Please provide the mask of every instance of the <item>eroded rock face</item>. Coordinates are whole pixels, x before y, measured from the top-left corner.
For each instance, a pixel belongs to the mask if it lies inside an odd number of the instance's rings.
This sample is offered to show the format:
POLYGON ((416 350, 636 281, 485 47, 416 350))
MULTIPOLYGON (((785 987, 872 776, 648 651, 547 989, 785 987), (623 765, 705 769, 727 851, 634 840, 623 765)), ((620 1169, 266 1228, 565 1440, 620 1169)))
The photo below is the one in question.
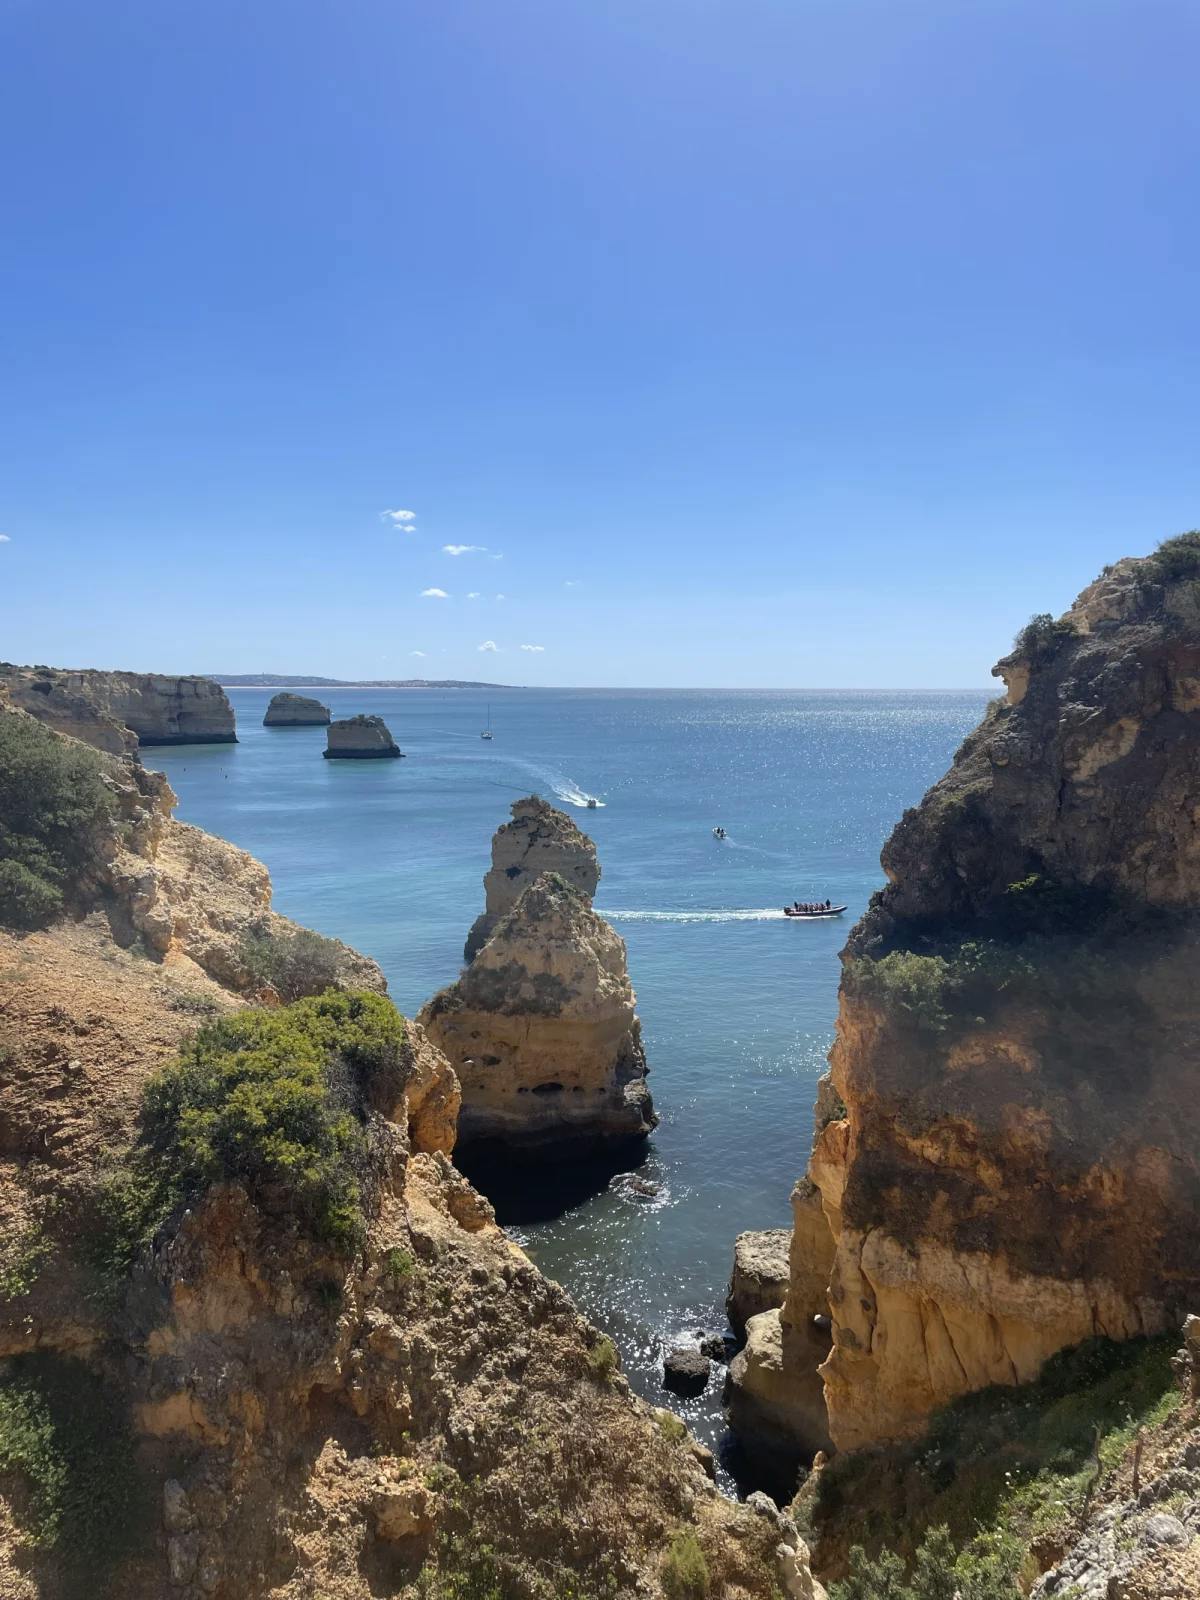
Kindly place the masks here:
POLYGON ((10 693, 11 702, 56 729, 113 754, 130 754, 141 746, 236 742, 234 713, 223 688, 212 680, 200 677, 83 670, 6 667, 0 670, 10 693))
POLYGON ((655 1126, 634 992, 627 973, 624 943, 577 889, 556 874, 543 873, 502 918, 461 978, 434 998, 419 1015, 433 1042, 450 1060, 462 1084, 463 1106, 459 1121, 460 1145, 493 1140, 562 1155, 581 1146, 641 1139, 655 1126))
POLYGON ((403 753, 396 744, 383 719, 376 715, 361 715, 329 722, 327 744, 324 756, 328 759, 357 759, 400 758, 403 753))
POLYGON ((515 802, 511 808, 513 820, 498 829, 493 839, 492 866, 484 878, 485 908, 470 930, 463 955, 469 963, 488 938, 501 917, 514 906, 522 893, 544 872, 555 872, 591 901, 601 876, 595 845, 566 814, 535 795, 515 802))
POLYGON ((788 1285, 788 1262, 791 1234, 786 1228, 741 1233, 735 1242, 734 1265, 726 1305, 731 1326, 741 1337, 750 1318, 768 1310, 781 1308, 788 1285))
POLYGON ((331 720, 330 709, 316 699, 288 692, 280 692, 273 696, 264 715, 264 726, 279 727, 310 726, 327 726, 331 720))
MULTIPOLYGON (((808 1198, 797 1209, 786 1317, 797 1327, 816 1299, 831 1320, 832 1350, 821 1368, 833 1442, 845 1449, 920 1432, 930 1411, 970 1389, 1031 1379, 1051 1353, 1097 1334, 1121 1338, 1163 1330, 1200 1294, 1200 1000, 1194 980, 1200 952, 1200 570, 1167 571, 1153 559, 1123 562, 1090 587, 1059 623, 1039 622, 997 669, 1011 690, 960 748, 950 772, 896 828, 882 855, 889 882, 853 933, 846 951, 831 1075, 819 1101, 808 1198)), ((798 1363, 791 1371, 797 1393, 810 1379, 798 1363)))

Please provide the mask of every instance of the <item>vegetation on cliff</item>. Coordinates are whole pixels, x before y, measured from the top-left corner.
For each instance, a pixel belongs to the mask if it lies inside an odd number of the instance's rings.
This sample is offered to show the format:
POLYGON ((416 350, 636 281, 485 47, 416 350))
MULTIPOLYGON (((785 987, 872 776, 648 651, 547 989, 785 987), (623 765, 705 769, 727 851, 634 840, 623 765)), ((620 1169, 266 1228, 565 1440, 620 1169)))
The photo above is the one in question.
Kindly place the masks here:
POLYGON ((305 927, 283 936, 264 927, 248 932, 239 946, 238 955, 252 984, 260 988, 272 987, 286 1003, 316 995, 338 985, 345 975, 344 946, 305 927))
POLYGON ((114 802, 112 792, 104 781, 102 759, 86 747, 63 739, 31 718, 9 715, 0 717, 0 922, 14 928, 42 927, 61 914, 72 890, 93 861, 97 830, 111 818, 114 802))
POLYGON ((368 992, 332 992, 275 1010, 250 1010, 227 1016, 201 1029, 175 1062, 149 1080, 144 1093, 141 1135, 127 1160, 111 1177, 105 1195, 109 1265, 127 1264, 181 1205, 197 1199, 213 1182, 239 1182, 264 1210, 293 1216, 311 1236, 340 1250, 351 1250, 362 1237, 364 1197, 373 1180, 373 1151, 367 1115, 381 1080, 400 1074, 405 1022, 388 999, 368 992))
POLYGON ((916 1442, 834 1456, 802 1491, 798 1507, 802 1529, 814 1545, 814 1566, 848 1575, 831 1589, 831 1600, 940 1600, 960 1591, 965 1600, 1016 1600, 1046 1563, 1038 1553, 1060 1547, 1122 1461, 1140 1430, 1153 1427, 1182 1403, 1170 1364, 1175 1336, 1121 1343, 1098 1339, 1053 1357, 1032 1384, 976 1391, 934 1414, 927 1434, 916 1442))

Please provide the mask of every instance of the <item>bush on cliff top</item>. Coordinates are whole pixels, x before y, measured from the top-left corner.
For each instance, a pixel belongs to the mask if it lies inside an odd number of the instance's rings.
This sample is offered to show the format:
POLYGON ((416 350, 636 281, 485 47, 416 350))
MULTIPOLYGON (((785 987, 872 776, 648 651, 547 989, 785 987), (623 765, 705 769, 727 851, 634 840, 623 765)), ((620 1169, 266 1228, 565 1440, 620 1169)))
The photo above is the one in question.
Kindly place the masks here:
POLYGON ((261 928, 246 935, 239 949, 239 956, 251 981, 260 989, 270 984, 284 1001, 293 1001, 320 994, 339 983, 342 976, 344 951, 341 945, 308 929, 301 929, 294 933, 277 935, 261 928))
POLYGON ((1034 614, 1025 626, 1019 631, 1014 640, 1014 653, 1035 662, 1044 662, 1053 657, 1061 646, 1076 635, 1077 630, 1073 622, 1065 618, 1059 619, 1048 613, 1034 614))
POLYGON ((1145 564, 1153 578, 1161 582, 1169 583, 1200 576, 1200 530, 1192 530, 1163 541, 1151 555, 1146 558, 1145 564))
POLYGON ((239 1182, 264 1209, 294 1216, 309 1235, 342 1251, 355 1247, 363 1233, 364 1185, 371 1181, 372 1153, 367 1123, 374 1088, 387 1100, 400 1092, 405 1023, 390 1001, 370 992, 332 992, 275 1010, 237 1012, 199 1030, 177 1061, 151 1079, 144 1092, 141 1136, 130 1157, 110 1178, 105 1196, 109 1268, 126 1266, 179 1205, 197 1199, 213 1182, 239 1182))
POLYGON ((65 896, 92 861, 96 831, 112 816, 114 797, 104 781, 101 757, 86 747, 67 741, 29 717, 0 713, 0 924, 23 928, 42 927, 63 912, 65 896))

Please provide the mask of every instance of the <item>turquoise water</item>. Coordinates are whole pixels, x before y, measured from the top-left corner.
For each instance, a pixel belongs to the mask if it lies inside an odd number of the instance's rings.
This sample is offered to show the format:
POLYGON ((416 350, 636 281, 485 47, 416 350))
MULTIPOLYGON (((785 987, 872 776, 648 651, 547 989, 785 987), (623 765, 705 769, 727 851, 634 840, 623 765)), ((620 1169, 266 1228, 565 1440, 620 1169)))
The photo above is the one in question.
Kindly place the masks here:
MULTIPOLYGON (((722 1304, 736 1232, 788 1224, 788 1195, 808 1156, 814 1088, 833 1032, 840 945, 880 879, 879 848, 895 820, 940 774, 987 702, 985 692, 897 693, 510 691, 492 696, 493 743, 480 741, 485 699, 470 691, 320 690, 337 715, 380 712, 409 758, 390 762, 325 762, 323 729, 264 730, 260 723, 270 690, 232 690, 240 744, 146 751, 147 764, 165 769, 180 797, 179 815, 248 849, 271 869, 277 910, 376 957, 402 1010, 413 1011, 458 972, 465 934, 480 907, 491 836, 514 799, 533 790, 565 808, 596 841, 603 872, 596 903, 627 941, 660 1122, 640 1172, 661 1187, 652 1202, 582 1180, 574 1195, 543 1189, 534 1208, 506 1206, 513 1230, 542 1268, 569 1288, 582 1309, 616 1338, 633 1385, 658 1402, 661 1345, 690 1330, 724 1327, 722 1304), (786 901, 829 896, 850 906, 841 923, 788 923, 779 909, 786 901), (729 831, 722 844, 710 832, 718 822, 729 831)), ((721 1434, 718 1382, 699 1401, 673 1402, 711 1443, 721 1434)))

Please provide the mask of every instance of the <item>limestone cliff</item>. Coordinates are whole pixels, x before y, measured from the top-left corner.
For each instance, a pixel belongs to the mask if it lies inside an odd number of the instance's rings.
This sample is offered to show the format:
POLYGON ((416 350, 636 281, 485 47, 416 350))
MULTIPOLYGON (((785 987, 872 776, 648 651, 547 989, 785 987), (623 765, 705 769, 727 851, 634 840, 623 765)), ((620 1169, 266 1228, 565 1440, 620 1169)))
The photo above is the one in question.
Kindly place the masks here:
POLYGON ((326 726, 332 721, 329 708, 313 698, 289 692, 280 692, 273 696, 264 715, 264 726, 282 727, 295 726, 326 726))
MULTIPOLYGON (((307 1233, 285 1182, 214 1181, 168 1206, 149 1235, 127 1232, 147 1197, 155 1145, 145 1088, 164 1065, 187 1052, 182 1084, 203 1060, 193 1030, 228 1017, 290 1019, 245 952, 303 937, 270 911, 267 873, 241 850, 173 821, 167 784, 129 761, 101 758, 115 808, 69 896, 70 914, 32 933, 0 929, 0 1586, 6 1600, 334 1600, 497 1593, 534 1600, 670 1594, 671 1552, 697 1540, 711 1593, 738 1600, 820 1595, 792 1524, 721 1498, 691 1443, 630 1393, 611 1347, 496 1227, 489 1206, 451 1166, 458 1087, 447 1061, 416 1024, 402 1022, 403 1046, 382 1057, 345 1054, 326 1084, 341 1112, 329 1131, 341 1148, 357 1126, 368 1129, 360 1173, 362 1235, 336 1247, 307 1233), (114 1237, 138 1240, 130 1257, 112 1255, 114 1237)), ((358 990, 383 987, 375 965, 343 948, 337 980, 358 990)), ((235 1096, 181 1129, 202 1140, 210 1113, 231 1117, 241 1139, 256 1137, 235 1096)))
MULTIPOLYGON (((1193 980, 1200 949, 1200 536, 1192 535, 1107 570, 1059 621, 1036 617, 997 669, 1009 688, 957 753, 951 770, 899 824, 882 853, 888 883, 854 931, 845 952, 836 1037, 809 1170, 814 1200, 799 1212, 784 1325, 811 1326, 813 1315, 831 1317, 832 1350, 821 1369, 832 1440, 842 1449, 917 1433, 931 1410, 969 1389, 1028 1380, 1051 1354, 1097 1333, 1120 1339, 1165 1328, 1200 1294, 1200 998, 1193 980)), ((798 1359, 791 1368, 795 1386, 809 1384, 812 1371, 798 1359)))
POLYGON ((0 667, 0 680, 8 689, 10 701, 49 725, 113 754, 127 754, 142 746, 236 742, 234 712, 222 687, 204 677, 69 669, 0 667))
POLYGON ((594 844, 567 815, 534 794, 512 804, 512 821, 498 829, 492 840, 492 866, 484 878, 485 908, 470 929, 463 956, 469 963, 483 945, 502 916, 515 905, 521 894, 544 872, 555 872, 589 900, 594 896, 601 873, 594 844))
POLYGON ((432 1039, 451 1061, 463 1086, 460 1141, 496 1140, 562 1155, 583 1145, 605 1145, 644 1138, 655 1125, 634 992, 628 976, 624 942, 592 909, 583 893, 555 873, 541 873, 505 913, 460 979, 433 999, 419 1015, 432 1039))

